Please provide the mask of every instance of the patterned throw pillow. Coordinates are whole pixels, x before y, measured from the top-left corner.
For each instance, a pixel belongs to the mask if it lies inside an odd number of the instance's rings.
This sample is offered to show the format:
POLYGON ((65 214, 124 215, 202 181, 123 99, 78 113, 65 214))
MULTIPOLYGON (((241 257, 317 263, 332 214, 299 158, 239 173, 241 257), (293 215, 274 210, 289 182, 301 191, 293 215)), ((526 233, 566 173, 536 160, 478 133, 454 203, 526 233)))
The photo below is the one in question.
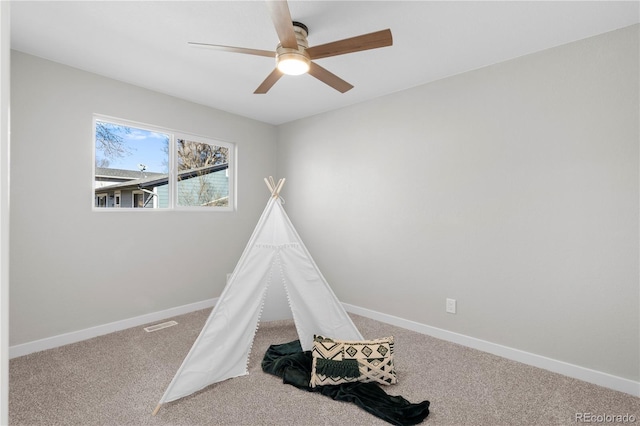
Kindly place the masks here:
POLYGON ((396 384, 397 380, 393 362, 394 342, 393 337, 364 341, 344 341, 316 335, 314 339, 312 353, 312 370, 310 382, 310 386, 333 385, 357 381, 366 382, 375 382, 385 385, 396 384))

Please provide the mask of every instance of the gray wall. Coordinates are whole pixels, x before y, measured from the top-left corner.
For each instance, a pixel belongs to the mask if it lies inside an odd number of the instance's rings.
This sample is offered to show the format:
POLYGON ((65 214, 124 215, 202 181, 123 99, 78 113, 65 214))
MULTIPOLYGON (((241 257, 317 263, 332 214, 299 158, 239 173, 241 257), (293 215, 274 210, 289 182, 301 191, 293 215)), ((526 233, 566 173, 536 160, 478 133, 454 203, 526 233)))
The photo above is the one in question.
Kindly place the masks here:
POLYGON ((219 296, 226 281, 226 274, 232 271, 269 196, 262 178, 276 173, 276 130, 273 126, 184 101, 17 52, 11 52, 11 169, 10 344, 15 345, 163 310, 219 296), (170 128, 235 143, 238 148, 238 210, 234 212, 92 212, 92 113, 97 113, 170 128))
POLYGON ((284 190, 288 213, 340 301, 637 381, 639 374, 639 140, 638 25, 453 77, 354 106, 286 124, 278 128, 278 176, 288 178, 284 190), (445 314, 446 297, 458 299, 458 314, 445 314))

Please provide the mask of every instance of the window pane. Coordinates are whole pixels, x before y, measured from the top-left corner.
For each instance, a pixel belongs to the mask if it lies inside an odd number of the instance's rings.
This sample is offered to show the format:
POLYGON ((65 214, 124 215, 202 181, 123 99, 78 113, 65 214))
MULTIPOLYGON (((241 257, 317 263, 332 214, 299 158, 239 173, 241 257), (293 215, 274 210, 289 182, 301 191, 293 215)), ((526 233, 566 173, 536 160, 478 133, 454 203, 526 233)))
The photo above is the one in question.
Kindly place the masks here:
POLYGON ((229 148, 206 143, 190 141, 178 138, 176 142, 177 154, 176 158, 178 172, 177 195, 177 202, 178 206, 224 207, 229 206, 229 175, 228 171, 229 157, 229 148))
POLYGON ((161 196, 168 197, 168 192, 157 191, 158 187, 167 186, 169 166, 169 144, 170 136, 167 134, 96 119, 95 132, 95 166, 94 187, 96 207, 129 208, 151 208, 168 207, 168 199, 160 200, 161 196))

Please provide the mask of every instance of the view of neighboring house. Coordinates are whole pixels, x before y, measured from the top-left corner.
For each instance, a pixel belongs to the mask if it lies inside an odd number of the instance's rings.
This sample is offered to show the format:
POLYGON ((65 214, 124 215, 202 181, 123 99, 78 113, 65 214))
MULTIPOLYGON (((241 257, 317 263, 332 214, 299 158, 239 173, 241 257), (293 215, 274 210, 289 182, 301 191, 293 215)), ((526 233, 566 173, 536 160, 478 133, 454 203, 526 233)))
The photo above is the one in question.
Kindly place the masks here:
MULTIPOLYGON (((143 171, 126 170, 96 167, 94 189, 95 207, 130 208, 167 208, 169 204, 169 195, 168 174, 143 171)), ((228 206, 228 163, 222 163, 178 172, 177 193, 177 206, 228 206)))
POLYGON ((167 179, 167 174, 108 168, 102 167, 96 167, 95 172, 95 207, 144 207, 145 200, 143 196, 144 192, 139 189, 138 185, 142 184, 150 179, 158 179, 162 178, 167 179))

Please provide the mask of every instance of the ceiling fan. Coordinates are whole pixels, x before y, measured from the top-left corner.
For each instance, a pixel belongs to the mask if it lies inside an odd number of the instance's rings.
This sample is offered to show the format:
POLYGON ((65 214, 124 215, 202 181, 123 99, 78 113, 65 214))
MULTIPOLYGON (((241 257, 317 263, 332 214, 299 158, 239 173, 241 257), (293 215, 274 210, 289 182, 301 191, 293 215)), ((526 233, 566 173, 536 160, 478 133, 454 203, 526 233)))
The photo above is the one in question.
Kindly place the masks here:
POLYGON ((354 86, 317 64, 313 60, 393 45, 390 28, 375 32, 311 47, 308 46, 307 37, 309 32, 307 27, 303 24, 292 20, 288 5, 286 0, 267 0, 266 3, 277 33, 280 42, 275 51, 271 51, 194 42, 188 42, 190 46, 203 47, 230 52, 276 58, 276 67, 267 77, 254 92, 254 94, 265 94, 284 74, 291 75, 298 75, 307 73, 342 93, 348 92, 354 86))

